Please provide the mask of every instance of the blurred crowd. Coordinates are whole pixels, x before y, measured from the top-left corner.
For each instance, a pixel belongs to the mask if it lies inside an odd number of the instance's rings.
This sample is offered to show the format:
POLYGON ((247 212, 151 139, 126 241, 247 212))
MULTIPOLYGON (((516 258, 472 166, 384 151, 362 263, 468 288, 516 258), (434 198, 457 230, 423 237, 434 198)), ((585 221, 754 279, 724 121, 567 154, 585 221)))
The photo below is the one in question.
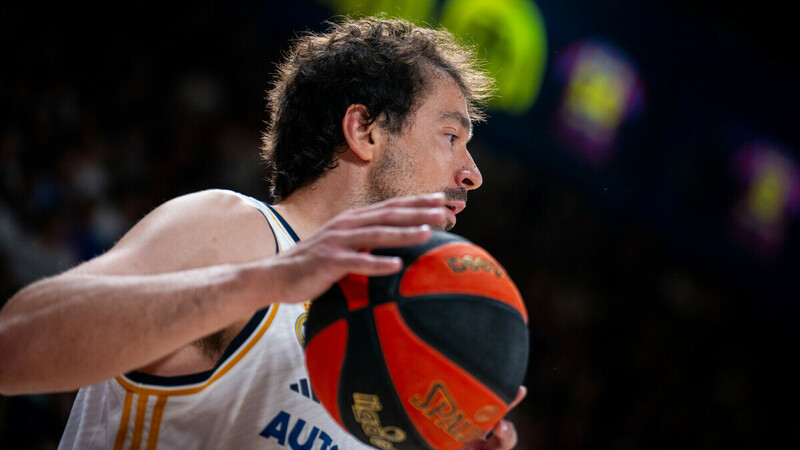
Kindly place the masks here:
MULTIPOLYGON (((523 449, 585 449, 721 448, 762 442, 777 418, 769 408, 774 390, 762 391, 772 353, 761 348, 769 343, 753 294, 709 273, 699 263, 680 257, 654 228, 634 217, 610 213, 569 183, 505 157, 489 142, 481 139, 478 126, 472 150, 487 182, 473 196, 455 231, 488 249, 503 263, 525 297, 531 316, 531 356, 527 380, 530 395, 513 413, 523 449)), ((24 32, 5 59, 15 63, 2 69, 0 96, 0 304, 29 282, 60 272, 109 248, 130 226, 159 203, 179 194, 210 187, 229 188, 264 199, 263 169, 257 153, 265 115, 264 98, 273 66, 289 35, 248 28, 251 22, 200 8, 153 31, 111 23, 86 30, 64 26, 46 33, 24 32)), ((40 449, 56 447, 75 393, 0 398, 0 449, 40 449)))
MULTIPOLYGON (((16 42, 5 54, 8 61, 0 79, 0 102, 3 106, 0 132, 0 305, 26 284, 74 266, 108 249, 127 229, 158 204, 177 195, 209 187, 223 187, 256 196, 263 190, 263 173, 258 153, 264 116, 264 98, 278 45, 285 45, 285 40, 273 42, 243 26, 221 29, 223 19, 214 8, 197 8, 160 28, 137 29, 138 24, 92 23, 88 20, 65 22, 44 32, 13 21, 20 18, 6 15, 2 24, 3 42, 16 42), (241 58, 242 65, 231 69, 227 60, 241 58), (251 53, 260 52, 255 64, 251 53)), ((0 398, 0 449, 54 448, 66 422, 74 393, 0 398)))

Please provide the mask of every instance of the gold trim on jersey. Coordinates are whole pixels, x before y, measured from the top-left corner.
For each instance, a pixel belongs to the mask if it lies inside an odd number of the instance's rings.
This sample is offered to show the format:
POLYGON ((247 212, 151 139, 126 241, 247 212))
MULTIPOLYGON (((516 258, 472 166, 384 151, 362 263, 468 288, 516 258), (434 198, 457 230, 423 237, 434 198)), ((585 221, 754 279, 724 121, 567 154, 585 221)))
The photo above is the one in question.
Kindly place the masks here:
POLYGON ((162 416, 168 397, 165 395, 159 395, 153 410, 150 428, 148 435, 147 450, 155 450, 157 445, 158 438, 162 416))
POLYGON ((165 395, 169 396, 188 395, 202 391, 226 373, 246 355, 249 351, 260 339, 270 326, 276 315, 280 305, 276 303, 271 306, 269 314, 265 321, 258 331, 233 355, 221 366, 219 367, 209 379, 202 383, 191 387, 162 388, 145 387, 135 384, 124 376, 118 376, 114 379, 127 391, 138 394, 151 395, 165 395))
POLYGON ((130 449, 133 450, 138 450, 141 445, 142 437, 145 421, 145 416, 147 409, 148 399, 149 395, 139 395, 138 400, 136 403, 136 412, 133 433, 130 449))
MULTIPOLYGON (((145 427, 147 420, 147 413, 150 396, 146 394, 136 394, 127 390, 123 408, 123 412, 113 448, 115 450, 122 450, 125 446, 128 435, 131 414, 134 402, 133 400, 134 396, 138 396, 135 402, 136 408, 134 422, 129 448, 131 450, 139 450, 142 444, 145 427)), ((158 439, 163 412, 168 398, 165 394, 157 396, 150 417, 150 425, 147 434, 146 450, 156 450, 158 439)))
POLYGON ((119 428, 115 439, 114 450, 121 450, 123 447, 125 439, 127 434, 130 412, 133 396, 133 392, 127 391, 125 396, 123 410, 119 428))

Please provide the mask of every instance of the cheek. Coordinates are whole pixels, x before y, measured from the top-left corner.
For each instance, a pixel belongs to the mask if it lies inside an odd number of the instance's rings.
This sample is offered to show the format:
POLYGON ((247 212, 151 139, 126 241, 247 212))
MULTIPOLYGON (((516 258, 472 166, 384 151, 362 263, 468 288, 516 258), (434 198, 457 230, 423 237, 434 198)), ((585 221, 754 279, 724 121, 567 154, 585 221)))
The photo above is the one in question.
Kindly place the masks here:
POLYGON ((434 192, 448 186, 453 173, 453 161, 454 153, 445 137, 442 141, 433 139, 423 142, 417 141, 409 142, 407 147, 409 151, 405 153, 405 172, 412 177, 411 184, 416 187, 415 192, 434 192))
POLYGON ((427 191, 437 190, 447 186, 452 173, 450 166, 451 161, 447 158, 441 155, 430 155, 418 164, 418 170, 420 183, 422 183, 429 189, 424 189, 427 191))

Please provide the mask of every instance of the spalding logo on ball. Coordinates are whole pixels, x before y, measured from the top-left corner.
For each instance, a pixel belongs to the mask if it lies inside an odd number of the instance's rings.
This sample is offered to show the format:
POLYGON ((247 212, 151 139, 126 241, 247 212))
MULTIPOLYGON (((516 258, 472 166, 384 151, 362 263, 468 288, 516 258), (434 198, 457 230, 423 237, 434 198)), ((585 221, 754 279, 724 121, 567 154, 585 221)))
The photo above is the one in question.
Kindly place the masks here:
POLYGON ((435 231, 426 243, 410 247, 374 250, 372 254, 400 256, 405 266, 399 273, 382 277, 347 276, 311 304, 306 327, 306 363, 312 388, 321 403, 337 422, 360 440, 379 449, 457 449, 485 435, 506 413, 524 379, 529 355, 528 317, 524 303, 516 286, 498 262, 485 250, 462 237, 448 232, 435 231))

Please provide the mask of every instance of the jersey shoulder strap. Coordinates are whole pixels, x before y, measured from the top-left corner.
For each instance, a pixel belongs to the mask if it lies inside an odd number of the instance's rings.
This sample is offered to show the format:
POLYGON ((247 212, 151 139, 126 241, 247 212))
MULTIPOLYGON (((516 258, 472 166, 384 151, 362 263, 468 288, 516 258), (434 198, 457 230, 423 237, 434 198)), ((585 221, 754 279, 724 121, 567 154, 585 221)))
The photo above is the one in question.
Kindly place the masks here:
POLYGON ((277 251, 281 252, 293 246, 299 241, 299 237, 280 214, 273 208, 267 204, 250 196, 236 192, 230 191, 238 196, 247 203, 259 210, 266 219, 270 226, 275 237, 277 251))

